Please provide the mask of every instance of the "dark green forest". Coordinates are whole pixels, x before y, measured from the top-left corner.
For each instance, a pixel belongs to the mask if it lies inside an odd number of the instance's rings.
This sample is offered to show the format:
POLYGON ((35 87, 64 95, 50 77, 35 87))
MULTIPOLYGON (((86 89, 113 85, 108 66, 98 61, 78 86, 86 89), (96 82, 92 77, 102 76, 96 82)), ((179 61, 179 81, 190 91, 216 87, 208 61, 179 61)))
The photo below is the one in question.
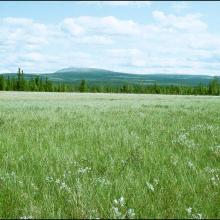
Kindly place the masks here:
POLYGON ((91 85, 85 80, 81 80, 79 84, 55 82, 50 81, 47 77, 42 79, 40 76, 36 76, 31 79, 25 79, 23 69, 22 71, 19 67, 18 71, 17 76, 13 78, 3 76, 0 76, 0 91, 34 91, 57 92, 92 92, 97 93, 101 92, 106 93, 131 93, 154 94, 169 94, 192 95, 220 95, 220 83, 217 77, 210 81, 209 85, 202 85, 202 84, 194 86, 172 85, 158 85, 155 81, 154 85, 139 85, 135 84, 113 85, 91 85))

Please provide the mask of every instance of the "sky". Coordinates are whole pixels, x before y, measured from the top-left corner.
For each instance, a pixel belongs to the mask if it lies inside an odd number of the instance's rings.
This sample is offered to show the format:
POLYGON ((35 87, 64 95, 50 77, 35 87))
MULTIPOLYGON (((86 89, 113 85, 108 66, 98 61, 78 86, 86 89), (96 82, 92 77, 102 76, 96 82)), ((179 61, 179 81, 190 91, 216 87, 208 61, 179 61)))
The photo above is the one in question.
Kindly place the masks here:
POLYGON ((193 2, 185 1, 111 1, 106 2, 96 1, 91 2, 81 1, 64 2, 58 1, 36 1, 30 2, 0 1, 0 73, 16 72, 19 66, 27 73, 51 73, 64 68, 75 67, 82 67, 99 68, 122 72, 142 74, 162 73, 220 75, 220 18, 219 14, 220 8, 220 2, 197 1, 193 2))

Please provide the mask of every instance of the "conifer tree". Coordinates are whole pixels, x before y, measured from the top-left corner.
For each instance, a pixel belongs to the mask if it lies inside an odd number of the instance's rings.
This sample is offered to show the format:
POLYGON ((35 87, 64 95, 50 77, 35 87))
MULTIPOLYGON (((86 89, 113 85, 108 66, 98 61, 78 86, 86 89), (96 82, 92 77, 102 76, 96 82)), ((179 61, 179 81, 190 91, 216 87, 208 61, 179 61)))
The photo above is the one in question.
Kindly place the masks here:
POLYGON ((6 84, 5 80, 3 76, 0 76, 0 90, 5 90, 6 88, 6 84))
POLYGON ((80 86, 79 87, 79 91, 82 92, 86 92, 87 90, 87 85, 85 80, 81 80, 80 86))

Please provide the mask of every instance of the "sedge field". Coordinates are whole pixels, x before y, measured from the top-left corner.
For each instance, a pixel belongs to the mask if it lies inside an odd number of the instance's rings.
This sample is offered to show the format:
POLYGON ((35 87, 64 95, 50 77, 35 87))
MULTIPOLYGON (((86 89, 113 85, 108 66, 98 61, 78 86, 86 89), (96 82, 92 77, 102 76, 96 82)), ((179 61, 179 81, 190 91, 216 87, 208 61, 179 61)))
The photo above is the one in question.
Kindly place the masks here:
POLYGON ((220 97, 202 96, 111 94, 16 92, 0 92, 0 218, 169 218, 220 218, 220 97))

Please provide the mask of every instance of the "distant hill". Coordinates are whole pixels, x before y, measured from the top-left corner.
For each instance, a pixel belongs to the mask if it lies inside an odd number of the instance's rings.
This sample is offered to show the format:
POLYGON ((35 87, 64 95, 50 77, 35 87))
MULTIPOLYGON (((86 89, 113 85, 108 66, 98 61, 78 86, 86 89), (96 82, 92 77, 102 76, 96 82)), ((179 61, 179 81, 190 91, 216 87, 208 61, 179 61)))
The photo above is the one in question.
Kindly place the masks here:
MULTIPOLYGON (((160 85, 196 85, 201 84, 206 85, 215 77, 206 75, 196 75, 174 74, 135 74, 116 72, 102 69, 90 68, 65 68, 54 73, 40 74, 24 74, 26 79, 30 79, 38 75, 43 78, 48 77, 49 80, 55 82, 76 83, 78 84, 82 79, 86 80, 90 84, 97 85, 101 84, 106 85, 113 85, 134 84, 153 85, 155 82, 160 85)), ((14 77, 16 76, 16 73, 12 73, 8 74, 4 74, 5 76, 14 77)), ((219 75, 218 78, 220 79, 219 75)))

